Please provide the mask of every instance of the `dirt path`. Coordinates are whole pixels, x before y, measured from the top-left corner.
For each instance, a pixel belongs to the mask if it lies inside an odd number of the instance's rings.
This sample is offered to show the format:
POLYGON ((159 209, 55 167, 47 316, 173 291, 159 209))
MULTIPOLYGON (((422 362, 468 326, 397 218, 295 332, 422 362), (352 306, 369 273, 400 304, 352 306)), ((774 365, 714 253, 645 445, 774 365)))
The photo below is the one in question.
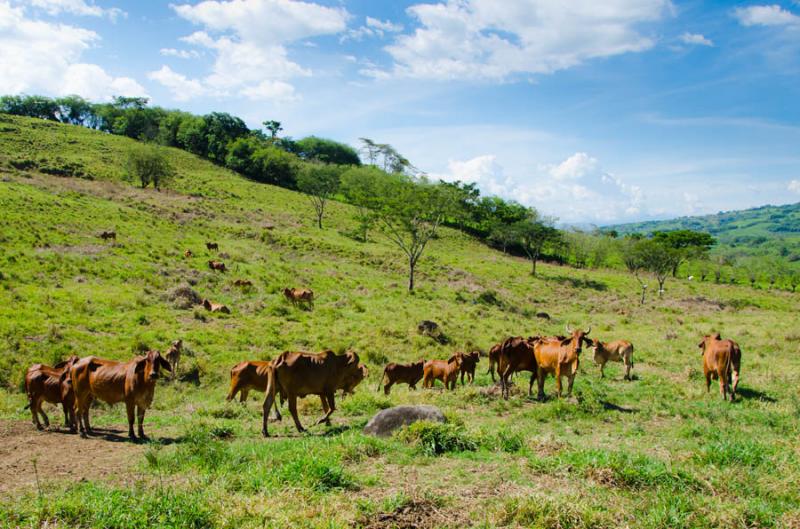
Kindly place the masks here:
POLYGON ((34 458, 38 469, 39 478, 43 485, 55 481, 79 481, 83 479, 100 479, 120 483, 130 478, 129 468, 138 460, 146 447, 128 442, 126 432, 110 429, 98 429, 95 436, 85 439, 77 435, 68 433, 67 429, 52 427, 45 431, 37 431, 30 422, 14 421, 0 421, 0 495, 26 487, 35 486, 36 479, 33 467, 34 458))

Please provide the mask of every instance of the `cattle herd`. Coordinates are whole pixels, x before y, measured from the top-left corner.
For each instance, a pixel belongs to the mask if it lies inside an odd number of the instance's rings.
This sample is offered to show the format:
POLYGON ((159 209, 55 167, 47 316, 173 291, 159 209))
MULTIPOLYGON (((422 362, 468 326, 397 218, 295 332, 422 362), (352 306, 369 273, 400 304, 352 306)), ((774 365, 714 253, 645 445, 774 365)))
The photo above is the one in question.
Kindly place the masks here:
MULTIPOLYGON (((89 410, 93 401, 98 400, 111 404, 125 402, 130 438, 135 441, 134 423, 138 422, 138 438, 145 438, 143 423, 146 411, 152 403, 156 384, 162 369, 176 375, 184 342, 175 340, 163 357, 158 351, 152 350, 127 362, 110 361, 92 356, 81 358, 74 356, 52 367, 41 364, 32 365, 26 373, 25 387, 34 424, 39 429, 49 426, 49 420, 42 407, 45 402, 62 405, 66 427, 83 435, 91 433, 89 410)), ((239 394, 241 402, 245 402, 251 390, 264 392, 262 434, 268 436, 268 416, 273 407, 276 421, 281 419, 279 406, 286 402, 298 431, 304 431, 297 414, 297 398, 319 395, 324 415, 316 422, 330 424, 330 418, 335 409, 335 394, 340 390, 343 397, 354 392, 357 385, 367 377, 368 371, 355 352, 340 354, 326 350, 320 353, 285 351, 272 361, 244 361, 233 367, 230 374, 229 402, 239 394)), ((545 379, 552 375, 555 379, 557 396, 562 397, 562 378, 567 378, 567 394, 571 394, 583 346, 591 348, 602 377, 607 361, 622 362, 625 368, 624 380, 631 380, 634 346, 627 340, 607 342, 589 338, 589 329, 568 329, 565 336, 510 337, 490 348, 488 353, 489 371, 494 382, 497 371, 503 398, 508 399, 512 375, 526 370, 531 373, 528 394, 532 395, 533 383, 537 382, 538 398, 543 400, 545 379)), ((388 396, 394 384, 406 384, 413 390, 422 379, 424 388, 433 388, 436 380, 441 381, 446 389, 455 390, 458 379, 472 383, 482 352, 474 351, 468 353, 457 352, 448 359, 421 360, 407 364, 389 363, 382 372, 378 385, 388 396)), ((718 379, 722 399, 734 400, 739 379, 741 351, 736 341, 722 339, 719 333, 704 336, 698 346, 702 352, 704 374, 708 393, 712 379, 718 379)), ((283 293, 291 303, 313 307, 314 295, 310 289, 286 288, 283 293)), ((227 307, 204 300, 207 310, 229 312, 227 307)), ((210 269, 224 271, 224 265, 211 260, 210 269)), ((217 243, 206 243, 207 250, 218 250, 217 243)))

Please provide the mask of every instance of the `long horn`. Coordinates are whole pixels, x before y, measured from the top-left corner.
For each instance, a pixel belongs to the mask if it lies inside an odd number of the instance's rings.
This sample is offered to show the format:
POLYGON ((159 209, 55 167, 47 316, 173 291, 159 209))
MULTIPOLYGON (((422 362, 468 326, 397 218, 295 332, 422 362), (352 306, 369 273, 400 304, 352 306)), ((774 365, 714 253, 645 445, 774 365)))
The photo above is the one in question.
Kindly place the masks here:
POLYGON ((584 334, 588 335, 591 332, 592 326, 590 325, 587 330, 584 331, 584 334))
POLYGON ((571 335, 572 334, 572 330, 570 329, 569 325, 565 323, 565 331, 567 336, 571 335))

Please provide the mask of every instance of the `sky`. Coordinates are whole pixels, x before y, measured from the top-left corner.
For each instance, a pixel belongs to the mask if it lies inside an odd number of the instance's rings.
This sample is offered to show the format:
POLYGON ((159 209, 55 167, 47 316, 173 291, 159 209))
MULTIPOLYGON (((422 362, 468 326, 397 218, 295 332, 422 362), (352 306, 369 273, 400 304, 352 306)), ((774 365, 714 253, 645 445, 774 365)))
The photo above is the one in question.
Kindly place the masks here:
POLYGON ((564 224, 597 225, 700 214, 800 200, 800 1, 558 0, 173 0, 0 0, 0 94, 80 95, 97 102, 119 95, 148 96, 152 104, 203 114, 218 110, 240 116, 254 129, 266 120, 280 120, 288 137, 323 136, 358 146, 361 136, 392 145, 431 178, 476 182, 484 194, 493 194, 534 207, 564 224))

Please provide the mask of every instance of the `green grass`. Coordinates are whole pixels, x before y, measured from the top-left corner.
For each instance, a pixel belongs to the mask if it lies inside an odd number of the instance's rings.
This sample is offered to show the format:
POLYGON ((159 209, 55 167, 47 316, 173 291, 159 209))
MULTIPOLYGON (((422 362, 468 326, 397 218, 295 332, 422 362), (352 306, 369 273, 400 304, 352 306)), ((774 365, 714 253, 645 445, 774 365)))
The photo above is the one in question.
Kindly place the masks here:
MULTIPOLYGON (((787 293, 677 280, 667 281, 665 298, 637 305, 638 285, 632 277, 615 270, 586 271, 542 264, 540 278, 530 278, 527 262, 492 251, 462 233, 444 229, 420 263, 417 293, 404 291, 405 265, 397 250, 380 236, 365 245, 346 236, 354 227, 349 206, 333 203, 325 231, 314 227, 310 203, 302 194, 254 183, 179 150, 168 151, 178 174, 167 191, 139 190, 124 180, 121 168, 130 140, 68 126, 2 115, 0 153, 0 419, 30 422, 20 388, 25 369, 33 362, 52 363, 72 353, 124 360, 149 346, 164 350, 179 337, 188 348, 182 366, 199 376, 199 383, 161 381, 144 425, 157 442, 118 476, 74 484, 44 476, 44 501, 25 488, 0 499, 0 526, 27 527, 50 525, 86 527, 345 527, 369 524, 382 514, 434 505, 421 516, 433 527, 443 525, 437 511, 460 527, 786 527, 800 520, 800 429, 798 297, 787 293), (554 380, 547 379, 545 403, 527 398, 528 374, 518 375, 509 402, 492 389, 485 358, 479 363, 475 385, 451 392, 394 388, 389 398, 375 391, 384 362, 447 357, 455 350, 489 346, 508 335, 562 334, 565 325, 593 325, 592 335, 605 340, 627 338, 635 344, 633 382, 622 382, 622 365, 608 365, 605 379, 584 352, 573 399, 554 399, 554 380), (275 439, 262 439, 258 398, 244 405, 225 402, 230 367, 240 360, 270 358, 287 349, 317 349, 356 350, 371 372, 354 396, 338 402, 332 427, 312 426, 310 434, 298 435, 290 420, 269 424, 275 439), (732 405, 706 393, 697 341, 712 329, 737 340, 743 349, 741 398, 732 405), (439 405, 449 419, 448 425, 417 425, 390 439, 367 438, 360 430, 374 413, 391 405, 415 403, 439 405), (182 286, 231 308, 231 315, 210 314, 196 307, 186 308, 171 295, 182 286), (288 306, 280 292, 286 286, 311 286, 318 297, 314 311, 288 306), (217 241, 231 271, 224 275, 207 270, 204 242, 217 241), (416 333, 422 319, 437 321, 450 341, 446 346, 416 333), (78 165, 81 176, 41 174, 41 167, 78 165), (255 288, 245 291, 231 285, 235 278, 252 279, 255 288), (106 244, 96 235, 113 227, 118 242, 106 244), (553 316, 549 322, 533 317, 540 310, 553 316)), ((95 425, 125 428, 125 408, 101 406, 91 411, 95 425)), ((322 414, 318 398, 302 400, 301 419, 307 427, 322 414)))

